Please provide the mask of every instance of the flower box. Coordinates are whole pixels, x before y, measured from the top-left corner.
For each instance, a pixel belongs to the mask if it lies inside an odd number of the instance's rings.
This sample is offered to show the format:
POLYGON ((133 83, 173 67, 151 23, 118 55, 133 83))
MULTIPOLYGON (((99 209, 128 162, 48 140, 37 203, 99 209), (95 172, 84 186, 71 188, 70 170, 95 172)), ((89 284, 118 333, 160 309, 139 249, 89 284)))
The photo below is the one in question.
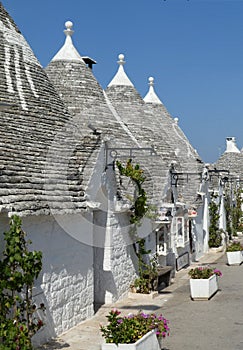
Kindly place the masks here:
POLYGON ((221 246, 217 247, 212 247, 208 250, 210 250, 210 252, 214 253, 218 253, 223 252, 225 247, 224 246, 221 246))
POLYGON ((228 265, 240 265, 243 261, 243 255, 242 253, 243 251, 230 251, 232 252, 227 252, 227 257, 228 265))
POLYGON ((135 343, 129 344, 118 344, 118 345, 111 343, 103 343, 102 346, 102 350, 118 350, 116 349, 123 350, 160 350, 160 346, 156 335, 154 331, 150 331, 137 341, 135 343))
POLYGON ((191 298, 194 300, 208 300, 217 292, 218 288, 218 284, 217 275, 215 274, 213 275, 207 279, 202 279, 204 278, 198 279, 190 279, 190 288, 191 298))
POLYGON ((106 342, 101 345, 102 350, 141 350, 160 350, 160 341, 167 335, 169 335, 169 329, 168 325, 169 321, 165 319, 162 315, 151 314, 147 314, 143 312, 139 312, 138 314, 129 314, 126 316, 120 316, 121 312, 116 309, 112 309, 107 316, 108 322, 106 325, 100 325, 100 329, 106 342))

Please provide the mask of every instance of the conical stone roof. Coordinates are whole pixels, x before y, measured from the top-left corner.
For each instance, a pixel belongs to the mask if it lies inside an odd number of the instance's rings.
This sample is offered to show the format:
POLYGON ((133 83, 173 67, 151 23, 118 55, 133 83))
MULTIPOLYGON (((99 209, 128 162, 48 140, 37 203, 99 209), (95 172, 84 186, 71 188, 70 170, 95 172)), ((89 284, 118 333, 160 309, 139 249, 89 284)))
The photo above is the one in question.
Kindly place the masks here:
POLYGON ((58 213, 65 213, 80 210, 85 206, 85 195, 82 176, 78 171, 88 160, 90 156, 94 151, 98 138, 91 134, 77 144, 77 136, 80 132, 75 125, 58 94, 49 80, 33 52, 11 17, 0 3, 0 72, 1 76, 0 85, 0 131, 1 135, 0 148, 0 169, 1 173, 0 182, 0 207, 2 211, 6 211, 12 214, 16 213, 20 215, 39 214, 49 214, 52 209, 58 213), (85 152, 81 151, 88 144, 85 152))
MULTIPOLYGON (((128 78, 124 69, 124 55, 120 54, 118 63, 119 67, 116 74, 109 84, 106 90, 107 95, 117 112, 138 140, 142 140, 148 145, 153 145, 159 157, 159 164, 157 176, 154 174, 156 181, 154 182, 154 186, 163 187, 163 184, 167 183, 169 177, 168 173, 172 162, 176 161, 179 166, 179 160, 170 144, 170 138, 166 130, 161 125, 154 111, 145 103, 140 95, 137 91, 132 83, 128 84, 129 78, 128 78)), ((162 107, 162 104, 156 96, 150 96, 154 102, 162 107)))
POLYGON ((120 53, 118 63, 119 67, 117 72, 107 87, 106 94, 117 112, 123 121, 129 128, 138 140, 140 140, 149 145, 155 146, 157 153, 164 155, 164 159, 170 159, 170 156, 173 152, 168 142, 167 134, 160 134, 152 113, 147 108, 142 98, 128 77, 124 69, 124 55, 120 53))
MULTIPOLYGON (((73 46, 71 39, 72 32, 68 29, 64 31, 67 37, 62 48, 54 57, 48 65, 45 70, 50 79, 72 115, 76 116, 83 128, 83 132, 90 132, 89 125, 91 124, 101 135, 102 139, 109 139, 109 148, 126 148, 126 150, 120 150, 117 156, 119 160, 126 161, 130 156, 130 149, 133 148, 132 153, 137 155, 134 162, 139 163, 143 167, 147 169, 147 177, 150 178, 152 166, 147 165, 157 161, 155 156, 151 157, 151 150, 144 150, 144 148, 151 148, 152 144, 144 141, 143 137, 139 137, 130 126, 121 116, 110 99, 100 86, 93 74, 91 69, 87 67, 81 55, 73 57, 74 49, 70 48, 73 46)), ((129 79, 123 76, 122 70, 115 79, 115 83, 121 80, 129 90, 131 88, 135 91, 129 79)), ((152 181, 146 181, 145 187, 148 186, 148 192, 152 194, 154 187, 152 181)), ((137 92, 133 98, 141 101, 141 98, 137 92)), ((161 193, 161 185, 159 190, 161 193)), ((152 138, 152 131, 150 131, 152 138)))
POLYGON ((225 151, 214 164, 216 168, 217 169, 221 169, 228 170, 231 176, 237 178, 237 177, 242 180, 243 178, 243 153, 237 148, 234 137, 227 137, 226 140, 226 149, 225 151))
POLYGON ((113 145, 124 144, 124 136, 128 143, 135 144, 136 142, 132 137, 128 137, 126 127, 111 111, 102 88, 94 76, 92 71, 86 64, 74 46, 71 37, 73 33, 72 26, 72 22, 68 21, 65 24, 67 29, 64 31, 66 38, 64 44, 45 69, 46 72, 68 109, 71 115, 79 116, 79 122, 85 132, 90 131, 89 126, 95 128, 98 132, 102 132, 102 137, 110 138, 113 145))
POLYGON ((178 177, 178 193, 181 198, 181 201, 191 204, 195 201, 199 188, 202 169, 203 169, 203 163, 197 152, 192 146, 178 124, 178 118, 172 118, 166 108, 157 95, 154 88, 154 77, 149 77, 149 88, 148 92, 144 98, 144 100, 147 106, 153 114, 156 122, 159 126, 162 133, 164 132, 168 136, 169 144, 175 153, 177 162, 174 169, 181 174, 178 177))

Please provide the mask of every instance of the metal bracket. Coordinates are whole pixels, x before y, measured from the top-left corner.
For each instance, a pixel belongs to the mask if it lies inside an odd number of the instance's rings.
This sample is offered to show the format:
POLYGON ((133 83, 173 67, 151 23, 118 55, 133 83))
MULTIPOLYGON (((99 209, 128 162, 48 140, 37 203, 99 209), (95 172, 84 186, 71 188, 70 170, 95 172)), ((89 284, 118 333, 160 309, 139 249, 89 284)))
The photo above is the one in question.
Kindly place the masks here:
POLYGON ((202 175, 202 172, 177 172, 171 171, 171 185, 176 187, 179 179, 184 180, 186 180, 187 184, 188 182, 189 184, 190 176, 200 176, 201 179, 202 175))
POLYGON ((113 147, 115 148, 106 147, 106 168, 111 165, 114 169, 115 160, 119 158, 120 159, 133 159, 139 156, 141 156, 141 152, 145 152, 145 156, 152 156, 156 155, 156 152, 153 147, 139 148, 140 147, 134 148, 130 148, 126 147, 122 148, 123 147, 119 148, 113 147))

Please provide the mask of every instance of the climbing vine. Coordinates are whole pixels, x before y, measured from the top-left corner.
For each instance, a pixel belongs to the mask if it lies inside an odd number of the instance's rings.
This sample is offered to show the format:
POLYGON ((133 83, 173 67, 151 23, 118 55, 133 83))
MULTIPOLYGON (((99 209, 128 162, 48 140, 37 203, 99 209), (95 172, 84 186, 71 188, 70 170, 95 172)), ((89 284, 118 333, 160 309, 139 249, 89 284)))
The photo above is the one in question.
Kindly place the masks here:
POLYGON ((120 161, 116 162, 120 175, 124 176, 129 177, 136 186, 137 192, 134 199, 134 203, 132 207, 132 213, 130 217, 130 223, 133 224, 131 230, 133 237, 136 241, 138 248, 137 250, 134 243, 134 249, 136 254, 138 258, 138 276, 132 285, 136 290, 137 292, 144 293, 149 293, 153 288, 152 282, 154 278, 156 272, 156 268, 157 264, 156 257, 152 259, 149 259, 149 263, 145 263, 145 256, 151 253, 151 250, 145 250, 145 239, 142 239, 137 236, 137 227, 141 222, 142 218, 149 212, 151 208, 147 204, 147 198, 146 193, 142 186, 146 178, 143 171, 137 163, 134 167, 130 158, 124 167, 120 161))
POLYGON ((116 164, 121 175, 128 177, 135 183, 137 188, 138 194, 135 199, 134 204, 132 208, 132 213, 130 219, 130 223, 134 224, 138 224, 144 216, 148 210, 146 193, 142 186, 146 178, 143 171, 137 163, 134 167, 132 164, 132 160, 130 158, 127 162, 125 167, 123 166, 121 162, 117 161, 116 164))
POLYGON ((242 223, 241 221, 243 216, 242 207, 242 190, 243 189, 239 188, 235 190, 235 200, 234 204, 231 209, 232 230, 233 232, 232 231, 233 236, 237 235, 237 231, 242 232, 242 223))
POLYGON ((213 193, 211 195, 211 201, 209 207, 210 224, 209 227, 209 239, 208 243, 209 247, 219 247, 222 243, 222 238, 221 233, 222 235, 222 230, 219 229, 219 217, 220 219, 219 210, 219 205, 216 203, 217 195, 213 193))
POLYGON ((232 200, 232 196, 231 191, 227 191, 226 194, 226 202, 225 206, 226 210, 226 217, 227 231, 229 234, 230 238, 237 235, 237 232, 241 232, 243 231, 242 220, 243 216, 242 205, 243 202, 242 197, 242 190, 241 188, 237 188, 234 192, 234 201, 232 200))

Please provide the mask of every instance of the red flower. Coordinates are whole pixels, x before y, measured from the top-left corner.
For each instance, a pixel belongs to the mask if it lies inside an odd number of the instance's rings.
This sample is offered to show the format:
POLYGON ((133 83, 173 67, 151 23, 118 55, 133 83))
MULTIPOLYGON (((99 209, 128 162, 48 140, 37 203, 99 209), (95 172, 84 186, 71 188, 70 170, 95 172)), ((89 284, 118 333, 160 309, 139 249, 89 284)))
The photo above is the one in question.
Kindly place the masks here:
POLYGON ((37 324, 40 329, 43 325, 43 321, 39 319, 37 324))

